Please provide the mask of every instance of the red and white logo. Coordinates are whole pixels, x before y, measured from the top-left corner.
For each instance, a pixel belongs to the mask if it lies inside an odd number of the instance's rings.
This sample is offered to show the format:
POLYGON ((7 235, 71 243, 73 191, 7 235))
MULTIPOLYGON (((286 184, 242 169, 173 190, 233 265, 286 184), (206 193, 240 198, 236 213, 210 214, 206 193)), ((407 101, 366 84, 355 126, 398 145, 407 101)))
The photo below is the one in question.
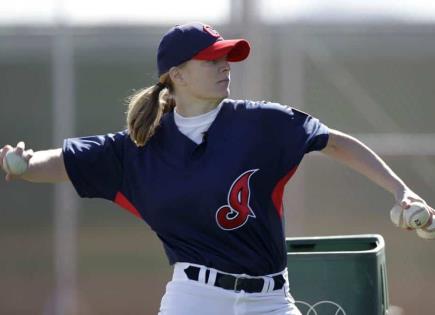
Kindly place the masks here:
POLYGON ((217 31, 210 26, 208 25, 204 25, 203 27, 204 31, 208 33, 212 36, 216 38, 220 38, 221 36, 217 31))
POLYGON ((248 170, 238 177, 233 183, 229 191, 227 199, 228 204, 219 208, 216 213, 216 221, 219 227, 225 230, 232 230, 237 229, 244 225, 250 217, 256 218, 255 214, 249 205, 250 197, 250 191, 249 182, 251 177, 258 169, 253 170, 248 170))

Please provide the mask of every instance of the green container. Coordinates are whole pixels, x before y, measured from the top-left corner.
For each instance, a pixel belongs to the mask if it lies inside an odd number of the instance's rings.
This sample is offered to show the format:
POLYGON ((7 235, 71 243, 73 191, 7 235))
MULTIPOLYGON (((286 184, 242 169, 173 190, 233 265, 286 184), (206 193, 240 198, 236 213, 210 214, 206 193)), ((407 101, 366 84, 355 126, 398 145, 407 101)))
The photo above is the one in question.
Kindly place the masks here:
POLYGON ((288 257, 288 267, 291 293, 297 302, 298 307, 304 315, 387 315, 389 306, 385 254, 385 243, 381 235, 367 235, 332 236, 320 237, 286 238, 288 257))

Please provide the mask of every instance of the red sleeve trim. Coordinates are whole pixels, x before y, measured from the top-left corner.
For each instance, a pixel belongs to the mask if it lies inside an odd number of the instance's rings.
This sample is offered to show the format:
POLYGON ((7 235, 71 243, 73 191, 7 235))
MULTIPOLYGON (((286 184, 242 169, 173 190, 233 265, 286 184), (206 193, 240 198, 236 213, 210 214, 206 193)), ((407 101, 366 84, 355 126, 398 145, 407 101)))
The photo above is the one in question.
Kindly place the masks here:
POLYGON ((286 174, 283 178, 280 179, 273 190, 272 195, 272 199, 279 217, 282 218, 283 212, 283 203, 282 199, 284 191, 284 188, 286 184, 294 174, 296 171, 298 166, 295 166, 294 168, 290 170, 290 172, 286 174))
POLYGON ((114 202, 120 206, 121 207, 127 210, 137 217, 142 219, 142 218, 139 212, 133 205, 125 196, 125 195, 120 192, 117 192, 114 202))

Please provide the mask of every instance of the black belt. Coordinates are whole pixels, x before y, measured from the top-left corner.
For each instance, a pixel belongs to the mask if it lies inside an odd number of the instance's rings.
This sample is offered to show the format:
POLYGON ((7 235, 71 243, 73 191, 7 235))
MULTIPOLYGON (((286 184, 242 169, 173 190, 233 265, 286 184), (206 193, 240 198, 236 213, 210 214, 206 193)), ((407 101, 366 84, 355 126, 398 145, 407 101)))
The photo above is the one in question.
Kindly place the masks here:
MULTIPOLYGON (((227 274, 217 272, 215 281, 214 286, 216 286, 224 289, 233 290, 239 292, 242 290, 248 293, 253 293, 262 292, 264 284, 264 279, 260 278, 255 278, 237 277, 227 274)), ((199 267, 189 266, 188 268, 184 269, 184 271, 188 278, 192 280, 198 281, 200 269, 199 267)), ((283 275, 276 275, 271 278, 274 280, 274 285, 273 290, 278 290, 282 288, 285 282, 283 275)), ((207 268, 205 276, 205 282, 207 283, 209 276, 210 272, 207 268)))

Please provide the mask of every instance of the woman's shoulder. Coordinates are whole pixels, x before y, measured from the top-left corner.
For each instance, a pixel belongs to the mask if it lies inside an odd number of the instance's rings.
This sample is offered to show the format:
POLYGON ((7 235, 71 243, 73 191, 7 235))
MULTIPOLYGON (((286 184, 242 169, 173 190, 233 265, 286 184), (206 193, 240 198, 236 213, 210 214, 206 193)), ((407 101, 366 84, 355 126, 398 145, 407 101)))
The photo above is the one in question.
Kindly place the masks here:
POLYGON ((103 133, 91 135, 82 136, 78 136, 67 138, 65 140, 66 142, 81 143, 93 143, 101 145, 103 144, 112 143, 119 143, 123 142, 129 138, 127 130, 121 130, 119 131, 111 132, 107 133, 103 133))
POLYGON ((122 129, 124 130, 120 130, 87 137, 81 138, 93 142, 98 143, 99 145, 107 147, 112 147, 114 150, 122 152, 124 150, 136 147, 135 143, 133 142, 127 129, 122 129))
POLYGON ((274 115, 280 115, 284 114, 292 116, 295 114, 295 109, 289 105, 285 105, 275 102, 266 101, 262 100, 263 101, 245 100, 240 100, 226 99, 223 105, 231 109, 236 112, 246 113, 253 114, 260 114, 265 115, 269 114, 274 115))
POLYGON ((109 143, 111 143, 118 146, 123 146, 132 143, 129 133, 127 129, 123 130, 121 130, 95 136, 98 137, 103 141, 109 143))

